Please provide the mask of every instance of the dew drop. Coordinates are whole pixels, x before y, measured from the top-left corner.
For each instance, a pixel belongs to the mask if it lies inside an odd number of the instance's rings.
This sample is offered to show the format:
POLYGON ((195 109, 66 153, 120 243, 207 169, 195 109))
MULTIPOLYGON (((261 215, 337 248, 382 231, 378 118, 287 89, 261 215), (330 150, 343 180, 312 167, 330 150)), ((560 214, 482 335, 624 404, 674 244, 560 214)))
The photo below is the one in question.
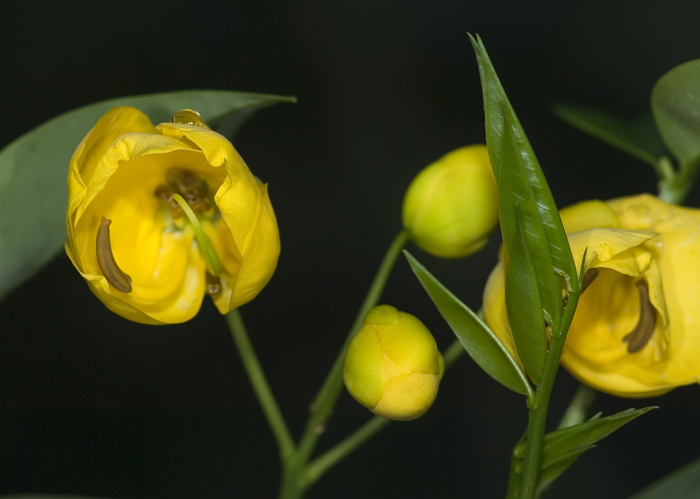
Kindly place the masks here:
POLYGON ((200 114, 194 110, 188 109, 183 109, 177 113, 172 117, 171 122, 177 124, 182 124, 203 127, 204 123, 200 114))

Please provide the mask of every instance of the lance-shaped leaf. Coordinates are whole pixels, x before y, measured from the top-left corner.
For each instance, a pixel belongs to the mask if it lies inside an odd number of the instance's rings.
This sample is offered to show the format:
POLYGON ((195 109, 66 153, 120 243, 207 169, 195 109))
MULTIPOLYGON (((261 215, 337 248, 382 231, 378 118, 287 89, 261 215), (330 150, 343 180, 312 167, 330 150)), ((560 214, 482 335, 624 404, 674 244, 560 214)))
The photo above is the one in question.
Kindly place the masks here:
POLYGON ((510 257, 506 274, 505 295, 508 319, 518 353, 528 375, 535 384, 540 384, 547 351, 547 341, 545 333, 545 323, 542 311, 542 303, 538 287, 537 274, 530 247, 526 243, 525 225, 520 222, 524 219, 517 210, 516 203, 516 228, 510 257))
POLYGON ((660 133, 667 146, 683 166, 696 162, 700 159, 700 59, 682 64, 672 69, 658 80, 652 92, 651 101, 653 113, 660 133))
POLYGON ((473 360, 488 374, 498 382, 518 393, 531 395, 532 390, 527 379, 517 363, 500 341, 482 320, 468 307, 457 298, 446 288, 409 253, 404 251, 413 271, 432 300, 462 345, 473 360))
POLYGON ((629 499, 666 499, 671 498, 700 499, 700 458, 681 468, 673 472, 634 495, 629 499))
POLYGON ((611 434, 622 426, 643 414, 657 407, 648 407, 640 409, 631 409, 606 417, 595 417, 583 423, 558 430, 545 435, 541 469, 543 474, 540 480, 540 486, 555 479, 569 467, 583 452, 594 447, 596 442, 611 434))
POLYGON ((553 107, 554 113, 561 119, 570 125, 615 147, 648 163, 656 169, 659 156, 664 153, 664 144, 653 119, 651 115, 646 116, 637 120, 627 120, 598 109, 576 104, 559 104, 553 107))
POLYGON ((572 258, 567 239, 553 198, 533 150, 496 74, 481 39, 470 37, 475 50, 480 71, 486 119, 486 132, 489 155, 496 179, 499 184, 499 203, 503 236, 506 253, 510 257, 515 231, 512 215, 514 211, 511 205, 518 203, 525 214, 526 231, 528 235, 526 242, 530 248, 538 271, 537 278, 546 320, 550 323, 554 334, 559 334, 559 321, 562 305, 558 279, 550 275, 555 272, 565 276, 569 289, 575 289, 578 281, 577 270, 572 258), (502 187, 501 182, 514 176, 521 176, 530 194, 525 197, 502 187), (530 222, 529 212, 534 212, 544 235, 545 245, 537 239, 538 234, 530 222), (549 263, 547 271, 538 262, 541 256, 546 256, 543 247, 547 247, 549 263))
POLYGON ((292 97, 237 92, 209 91, 186 91, 119 98, 90 105, 69 112, 52 119, 20 137, 0 151, 0 211, 5 215, 0 218, 0 299, 30 276, 62 249, 66 237, 64 220, 67 201, 66 180, 70 158, 77 145, 103 114, 116 106, 132 106, 141 109, 156 124, 170 120, 173 114, 184 108, 196 109, 212 128, 229 136, 257 110, 281 102, 296 102, 292 97))
POLYGON ((540 295, 541 309, 545 314, 540 324, 543 328, 545 321, 552 326, 552 330, 558 332, 562 309, 561 282, 559 276, 554 270, 548 242, 542 222, 534 192, 528 180, 523 158, 515 139, 514 130, 510 116, 505 113, 502 141, 504 146, 502 150, 503 167, 499 169, 499 205, 501 228, 508 258, 514 258, 516 253, 515 242, 516 238, 523 237, 522 243, 528 247, 538 285, 536 292, 540 295))

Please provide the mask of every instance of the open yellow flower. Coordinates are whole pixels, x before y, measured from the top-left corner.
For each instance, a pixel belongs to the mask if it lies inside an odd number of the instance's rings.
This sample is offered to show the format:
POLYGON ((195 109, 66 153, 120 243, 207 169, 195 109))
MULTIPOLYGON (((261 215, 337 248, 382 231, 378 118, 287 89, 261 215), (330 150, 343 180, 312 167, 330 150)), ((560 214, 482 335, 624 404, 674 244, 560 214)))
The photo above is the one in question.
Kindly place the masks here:
POLYGON ((66 252, 93 292, 109 309, 130 320, 148 324, 183 323, 197 314, 205 294, 210 294, 220 312, 225 313, 253 299, 269 281, 276 267, 280 249, 278 229, 266 186, 257 181, 229 141, 206 127, 195 112, 179 112, 173 123, 163 123, 155 127, 143 113, 131 107, 118 107, 106 113, 78 146, 71 160, 68 177, 67 241, 66 252), (197 217, 220 263, 220 269, 210 269, 195 236, 195 229, 176 200, 178 193, 197 217))
MULTIPOLYGON (((562 356, 562 363, 576 377, 599 390, 619 396, 640 397, 660 395, 678 386, 700 382, 700 308, 696 305, 700 297, 700 210, 668 205, 649 194, 607 201, 590 201, 560 210, 575 262, 580 262, 587 247, 585 290, 580 299, 562 356)), ((504 342, 511 353, 517 356, 505 313, 504 284, 504 264, 501 260, 491 275, 484 293, 484 314, 487 323, 504 342)))

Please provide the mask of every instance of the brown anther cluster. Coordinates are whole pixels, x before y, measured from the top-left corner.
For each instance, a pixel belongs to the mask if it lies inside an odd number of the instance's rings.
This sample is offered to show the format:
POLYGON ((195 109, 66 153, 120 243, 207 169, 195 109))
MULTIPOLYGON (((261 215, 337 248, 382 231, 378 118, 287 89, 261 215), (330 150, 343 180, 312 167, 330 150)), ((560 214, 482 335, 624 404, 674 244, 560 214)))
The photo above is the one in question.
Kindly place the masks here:
POLYGON ((155 190, 154 195, 168 204, 171 210, 173 218, 181 218, 185 216, 184 212, 173 196, 175 193, 180 194, 196 215, 205 212, 210 208, 204 190, 204 183, 194 171, 177 168, 170 168, 166 175, 166 184, 159 185, 155 190))
POLYGON ((207 294, 211 295, 215 295, 221 291, 221 283, 219 277, 215 276, 208 272, 206 272, 206 287, 205 289, 207 294))

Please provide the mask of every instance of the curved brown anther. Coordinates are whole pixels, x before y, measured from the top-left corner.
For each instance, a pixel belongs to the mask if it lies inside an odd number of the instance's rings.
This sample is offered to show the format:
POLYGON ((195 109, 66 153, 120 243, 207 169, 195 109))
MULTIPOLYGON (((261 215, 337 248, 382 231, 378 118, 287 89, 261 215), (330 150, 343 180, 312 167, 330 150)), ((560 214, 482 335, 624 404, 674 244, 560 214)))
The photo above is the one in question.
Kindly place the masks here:
POLYGON ((111 285, 118 290, 128 294, 132 289, 131 278, 120 269, 114 258, 111 247, 110 230, 111 220, 102 217, 100 226, 97 231, 96 244, 97 260, 100 268, 104 276, 111 285))
POLYGON ((653 333, 656 321, 656 311, 650 301, 648 286, 645 280, 641 280, 636 283, 639 294, 640 302, 640 314, 638 323, 632 331, 622 339, 629 344, 627 348, 629 353, 635 353, 641 350, 649 341, 653 333))
POLYGON ((206 284, 205 290, 207 294, 211 295, 215 295, 221 291, 221 283, 219 277, 215 276, 208 272, 206 272, 205 279, 206 277, 205 286, 206 284))

